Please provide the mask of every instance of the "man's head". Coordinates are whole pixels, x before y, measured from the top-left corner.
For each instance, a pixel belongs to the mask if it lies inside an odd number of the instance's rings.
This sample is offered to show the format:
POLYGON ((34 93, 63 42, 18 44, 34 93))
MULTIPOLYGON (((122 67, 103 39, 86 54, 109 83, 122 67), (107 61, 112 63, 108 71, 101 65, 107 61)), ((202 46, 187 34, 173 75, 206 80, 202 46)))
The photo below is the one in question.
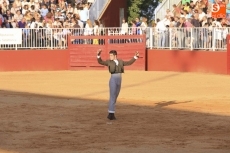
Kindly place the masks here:
POLYGON ((116 60, 117 58, 117 51, 116 50, 112 50, 109 52, 110 58, 110 60, 116 60))

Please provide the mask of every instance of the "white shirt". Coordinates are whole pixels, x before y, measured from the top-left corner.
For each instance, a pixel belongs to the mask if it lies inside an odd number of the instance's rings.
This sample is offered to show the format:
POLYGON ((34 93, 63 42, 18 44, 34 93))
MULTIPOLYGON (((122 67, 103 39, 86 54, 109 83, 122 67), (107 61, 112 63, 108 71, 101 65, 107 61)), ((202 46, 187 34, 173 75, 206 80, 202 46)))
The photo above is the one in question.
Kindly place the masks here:
POLYGON ((166 31, 167 29, 163 21, 161 21, 157 23, 156 28, 157 30, 163 32, 161 31, 166 31))
POLYGON ((202 20, 205 15, 206 17, 206 15, 203 11, 200 15, 199 13, 199 20, 202 20))

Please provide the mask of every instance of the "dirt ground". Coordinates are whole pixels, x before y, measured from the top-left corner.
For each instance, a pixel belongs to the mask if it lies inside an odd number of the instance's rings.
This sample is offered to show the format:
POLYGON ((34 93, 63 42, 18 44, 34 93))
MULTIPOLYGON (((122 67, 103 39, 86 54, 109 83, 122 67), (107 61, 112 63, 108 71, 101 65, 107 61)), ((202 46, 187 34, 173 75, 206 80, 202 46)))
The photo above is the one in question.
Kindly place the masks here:
POLYGON ((192 73, 127 71, 122 77, 123 81, 121 92, 118 99, 116 110, 117 121, 107 121, 108 81, 110 76, 107 71, 64 71, 60 72, 0 72, 0 153, 102 153, 194 153, 230 153, 230 76, 207 74, 192 73))

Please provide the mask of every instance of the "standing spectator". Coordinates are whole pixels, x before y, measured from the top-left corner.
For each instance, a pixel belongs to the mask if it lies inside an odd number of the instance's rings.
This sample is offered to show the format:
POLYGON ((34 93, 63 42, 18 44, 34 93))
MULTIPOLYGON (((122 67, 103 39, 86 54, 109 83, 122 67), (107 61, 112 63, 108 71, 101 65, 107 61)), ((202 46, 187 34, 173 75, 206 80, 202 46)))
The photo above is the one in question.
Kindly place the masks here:
POLYGON ((140 28, 139 28, 141 24, 140 20, 139 19, 139 18, 134 19, 136 20, 136 24, 137 30, 136 32, 138 33, 135 33, 139 35, 140 33, 140 28))
POLYGON ((179 7, 175 4, 173 4, 174 12, 174 17, 179 16, 181 11, 180 7, 179 7))
POLYGON ((166 16, 172 16, 173 18, 174 14, 168 9, 166 11, 166 16))
MULTIPOLYGON (((94 26, 93 33, 96 37, 97 36, 99 35, 99 23, 96 19, 94 22, 94 26)), ((97 39, 93 39, 93 44, 98 45, 99 44, 99 40, 96 38, 97 39)))
POLYGON ((165 33, 167 29, 163 21, 164 20, 160 21, 159 21, 156 26, 157 34, 158 32, 158 47, 165 47, 165 42, 166 44, 165 40, 166 41, 165 33))
POLYGON ((134 20, 132 20, 132 30, 131 35, 136 35, 136 29, 137 31, 136 25, 136 21, 134 20))
POLYGON ((199 46, 199 31, 198 27, 200 27, 199 16, 199 15, 197 12, 194 16, 194 19, 191 20, 191 24, 193 25, 193 48, 198 48, 199 46))
POLYGON ((89 13, 88 6, 86 3, 85 6, 84 4, 82 8, 80 8, 81 10, 79 16, 80 14, 80 19, 83 23, 84 27, 86 26, 86 22, 89 18, 89 13))
POLYGON ((177 32, 178 36, 178 48, 182 49, 183 48, 185 47, 185 32, 186 34, 185 27, 185 19, 186 18, 182 17, 180 18, 180 22, 177 23, 177 28, 178 28, 177 32))
POLYGON ((124 18, 122 21, 121 34, 122 34, 126 35, 128 32, 128 24, 124 18))
POLYGON ((141 32, 142 34, 146 34, 148 25, 147 24, 147 18, 143 17, 142 20, 142 22, 140 26, 141 28, 141 32))
MULTIPOLYGON (((86 23, 84 35, 89 36, 87 35, 92 35, 93 33, 93 26, 90 20, 88 19, 86 23)), ((90 44, 91 44, 91 40, 89 39, 88 38, 87 42, 84 42, 90 44)))
POLYGON ((209 48, 209 34, 208 23, 205 23, 203 27, 204 27, 202 30, 202 34, 201 38, 202 36, 202 41, 204 44, 204 49, 208 50, 206 49, 209 48))

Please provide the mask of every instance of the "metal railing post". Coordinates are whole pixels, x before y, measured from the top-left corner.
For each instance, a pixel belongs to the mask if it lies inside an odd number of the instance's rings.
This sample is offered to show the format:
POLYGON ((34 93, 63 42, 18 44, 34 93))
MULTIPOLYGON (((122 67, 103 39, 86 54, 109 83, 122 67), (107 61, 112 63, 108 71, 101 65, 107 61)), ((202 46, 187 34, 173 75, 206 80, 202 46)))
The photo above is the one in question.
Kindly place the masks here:
POLYGON ((213 32, 212 43, 212 50, 215 51, 215 46, 216 48, 215 42, 216 32, 216 28, 214 27, 215 28, 211 28, 213 29, 212 34, 213 32))
POLYGON ((169 31, 169 45, 171 51, 172 49, 172 40, 171 42, 172 38, 172 28, 170 26, 169 31))
POLYGON ((53 28, 51 28, 50 36, 51 38, 50 39, 51 43, 51 47, 50 45, 52 51, 53 49, 53 28))
POLYGON ((193 35, 193 28, 191 28, 191 32, 190 41, 190 49, 192 52, 193 48, 193 38, 194 40, 193 35))
POLYGON ((153 28, 152 27, 148 27, 150 28, 149 31, 149 45, 151 46, 149 46, 151 50, 153 47, 153 28))

